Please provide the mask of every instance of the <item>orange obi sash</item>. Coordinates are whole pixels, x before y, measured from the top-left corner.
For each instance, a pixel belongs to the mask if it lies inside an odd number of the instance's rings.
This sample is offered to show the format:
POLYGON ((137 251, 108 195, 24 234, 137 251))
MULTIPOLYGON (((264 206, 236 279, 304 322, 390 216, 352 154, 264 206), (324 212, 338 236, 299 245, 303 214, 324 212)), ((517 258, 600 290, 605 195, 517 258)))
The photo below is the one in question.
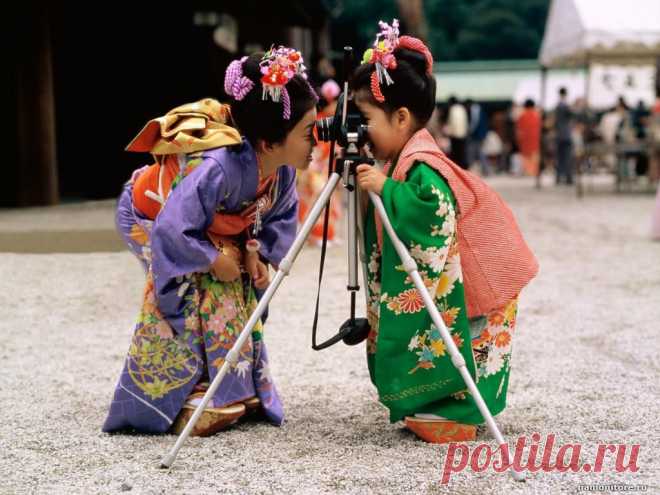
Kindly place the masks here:
MULTIPOLYGON (((155 163, 149 167, 137 177, 133 185, 132 197, 134 206, 149 219, 154 220, 160 211, 171 190, 172 183, 179 173, 180 166, 176 155, 164 155, 161 163, 155 163)), ((211 240, 217 247, 227 241, 226 237, 234 236, 243 233, 255 220, 258 207, 261 216, 272 207, 272 195, 276 180, 276 173, 258 182, 257 197, 255 201, 243 210, 237 213, 226 213, 216 212, 207 232, 211 240)), ((183 171, 185 176, 187 171, 183 171)))

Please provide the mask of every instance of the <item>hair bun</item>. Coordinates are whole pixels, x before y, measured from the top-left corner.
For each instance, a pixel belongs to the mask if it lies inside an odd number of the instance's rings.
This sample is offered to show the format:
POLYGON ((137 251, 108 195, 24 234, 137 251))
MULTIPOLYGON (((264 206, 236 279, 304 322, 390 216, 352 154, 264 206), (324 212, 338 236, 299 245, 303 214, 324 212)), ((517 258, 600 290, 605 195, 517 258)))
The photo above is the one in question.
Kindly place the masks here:
POLYGON ((424 80, 428 78, 426 67, 426 61, 423 55, 419 52, 399 47, 394 53, 400 68, 403 65, 408 66, 417 77, 424 80))
POLYGON ((433 58, 431 53, 427 46, 419 39, 409 36, 401 36, 399 39, 399 43, 398 47, 399 49, 403 48, 413 52, 419 53, 424 58, 425 64, 425 70, 427 74, 432 75, 433 71, 433 58))

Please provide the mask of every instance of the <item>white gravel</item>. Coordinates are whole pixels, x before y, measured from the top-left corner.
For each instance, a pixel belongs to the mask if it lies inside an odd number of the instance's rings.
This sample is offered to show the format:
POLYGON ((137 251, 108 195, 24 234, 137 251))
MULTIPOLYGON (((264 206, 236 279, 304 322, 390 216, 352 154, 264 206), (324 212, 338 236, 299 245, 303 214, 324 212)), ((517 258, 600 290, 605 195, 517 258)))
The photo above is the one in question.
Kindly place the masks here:
MULTIPOLYGON (((536 432, 557 435, 557 443, 582 443, 582 461, 593 462, 598 443, 639 444, 638 473, 615 473, 611 462, 605 462, 603 473, 532 473, 525 484, 513 482, 507 474, 462 472, 454 475, 448 485, 439 484, 448 447, 421 443, 399 425, 390 425, 368 378, 363 347, 349 349, 341 344, 320 353, 310 350, 310 339, 318 250, 306 249, 273 302, 266 332, 273 373, 285 406, 288 421, 281 429, 262 423, 245 423, 211 438, 188 440, 171 471, 159 470, 159 459, 174 444, 174 436, 108 435, 100 431, 129 342, 140 299, 144 276, 136 260, 127 252, 76 254, 0 254, 0 362, 0 493, 225 493, 379 493, 549 494, 578 492, 580 484, 617 483, 650 485, 646 493, 660 493, 659 417, 660 244, 647 240, 653 196, 594 193, 579 201, 569 189, 534 190, 530 180, 494 179, 493 184, 510 203, 541 264, 541 274, 522 295, 508 407, 496 420, 510 439, 536 432)), ((323 332, 334 331, 347 316, 345 251, 332 247, 324 288, 323 332)), ((52 227, 63 208, 0 213, 2 230, 52 227)), ((111 203, 100 203, 101 207, 77 209, 82 226, 112 225, 111 203)), ((485 430, 479 439, 493 443, 485 430)), ((61 218, 70 218, 71 206, 61 218)))

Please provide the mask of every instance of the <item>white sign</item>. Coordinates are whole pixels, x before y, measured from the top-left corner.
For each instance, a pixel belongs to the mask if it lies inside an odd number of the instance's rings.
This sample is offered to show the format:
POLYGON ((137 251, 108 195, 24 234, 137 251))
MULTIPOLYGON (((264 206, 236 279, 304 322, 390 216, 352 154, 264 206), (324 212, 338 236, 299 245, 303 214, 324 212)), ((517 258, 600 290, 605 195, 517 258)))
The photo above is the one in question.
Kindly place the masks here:
POLYGON ((634 66, 622 66, 595 64, 591 66, 589 94, 589 103, 592 108, 606 108, 613 107, 621 95, 629 107, 636 106, 641 99, 648 107, 653 105, 654 98, 655 67, 651 65, 634 66))

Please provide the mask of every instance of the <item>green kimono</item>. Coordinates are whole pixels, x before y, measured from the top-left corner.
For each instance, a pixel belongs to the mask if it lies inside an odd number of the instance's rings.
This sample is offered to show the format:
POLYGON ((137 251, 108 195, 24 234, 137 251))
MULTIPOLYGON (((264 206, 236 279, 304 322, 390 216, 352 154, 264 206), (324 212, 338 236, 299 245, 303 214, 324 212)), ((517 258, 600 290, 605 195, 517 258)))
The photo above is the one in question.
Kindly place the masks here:
MULTIPOLYGON (((369 205, 365 223, 365 249, 368 259, 369 304, 368 315, 372 330, 367 342, 367 354, 370 376, 379 393, 379 399, 390 411, 390 421, 395 422, 416 413, 431 413, 466 424, 478 424, 484 422, 458 370, 453 366, 446 346, 426 309, 421 296, 410 279, 384 229, 380 248, 373 206, 369 205)), ((512 300, 506 307, 470 321, 467 316, 460 259, 456 234, 456 200, 445 180, 426 163, 417 162, 410 170, 405 182, 397 182, 388 177, 381 195, 385 209, 395 231, 417 263, 419 271, 444 321, 467 364, 468 368, 492 414, 497 414, 504 408, 508 381, 512 334, 516 315, 516 301, 512 300)))

